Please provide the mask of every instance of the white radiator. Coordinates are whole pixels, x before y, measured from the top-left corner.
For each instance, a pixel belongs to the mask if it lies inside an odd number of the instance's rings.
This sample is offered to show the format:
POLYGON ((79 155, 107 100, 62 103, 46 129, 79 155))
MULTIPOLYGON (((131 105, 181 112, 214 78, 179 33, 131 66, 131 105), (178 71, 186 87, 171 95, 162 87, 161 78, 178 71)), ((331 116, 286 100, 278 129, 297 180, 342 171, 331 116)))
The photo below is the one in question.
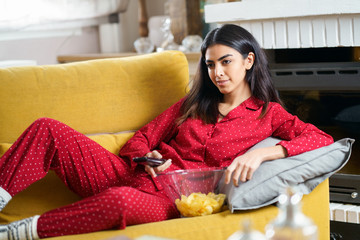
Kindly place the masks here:
POLYGON ((205 6, 205 22, 210 23, 231 23, 240 25, 252 33, 260 43, 263 48, 271 49, 292 48, 327 47, 350 46, 360 46, 360 0, 343 0, 341 1, 333 0, 243 0, 242 1, 217 4, 210 4, 205 6))
POLYGON ((330 220, 335 221, 353 223, 360 224, 360 206, 348 204, 332 203, 330 203, 330 220))

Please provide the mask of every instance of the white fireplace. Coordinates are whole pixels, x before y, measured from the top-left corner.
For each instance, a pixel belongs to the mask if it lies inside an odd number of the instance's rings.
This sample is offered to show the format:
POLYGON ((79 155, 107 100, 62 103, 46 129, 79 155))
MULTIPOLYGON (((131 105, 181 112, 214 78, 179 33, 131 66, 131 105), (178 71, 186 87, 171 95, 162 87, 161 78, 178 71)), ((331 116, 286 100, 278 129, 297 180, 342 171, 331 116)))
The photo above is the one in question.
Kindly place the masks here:
POLYGON ((217 4, 210 4, 205 6, 205 22, 210 23, 232 23, 240 25, 252 33, 260 43, 263 48, 270 49, 297 48, 327 47, 350 46, 360 46, 360 0, 258 0, 244 0, 240 1, 217 4))

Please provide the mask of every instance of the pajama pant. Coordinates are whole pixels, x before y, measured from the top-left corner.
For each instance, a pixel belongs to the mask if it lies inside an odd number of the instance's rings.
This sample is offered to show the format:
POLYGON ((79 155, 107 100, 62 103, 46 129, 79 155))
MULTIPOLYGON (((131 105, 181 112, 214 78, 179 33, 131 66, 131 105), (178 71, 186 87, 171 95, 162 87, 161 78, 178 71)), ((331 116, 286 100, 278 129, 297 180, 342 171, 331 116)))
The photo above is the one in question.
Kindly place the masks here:
POLYGON ((150 176, 141 169, 133 170, 118 156, 111 153, 92 140, 62 123, 48 118, 42 118, 37 120, 30 126, 25 131, 0 160, 0 186, 12 196, 23 190, 36 181, 44 177, 50 169, 55 171, 60 178, 71 190, 80 195, 83 199, 70 205, 47 212, 41 215, 38 221, 37 230, 40 238, 83 233, 109 229, 122 229, 129 225, 160 221, 180 216, 175 206, 164 195, 163 191, 158 191, 150 176))

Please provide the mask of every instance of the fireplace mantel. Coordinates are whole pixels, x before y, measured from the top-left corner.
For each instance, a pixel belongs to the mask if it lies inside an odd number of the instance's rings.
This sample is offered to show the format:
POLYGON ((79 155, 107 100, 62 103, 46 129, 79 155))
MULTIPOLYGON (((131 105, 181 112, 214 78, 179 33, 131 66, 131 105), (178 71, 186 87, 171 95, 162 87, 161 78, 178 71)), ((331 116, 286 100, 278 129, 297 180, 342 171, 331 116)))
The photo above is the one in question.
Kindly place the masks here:
POLYGON ((241 0, 243 1, 215 4, 210 4, 205 6, 205 22, 222 24, 227 23, 232 23, 240 25, 250 31, 264 48, 271 49, 294 48, 328 47, 351 46, 360 46, 360 4, 359 0, 274 0, 241 0))

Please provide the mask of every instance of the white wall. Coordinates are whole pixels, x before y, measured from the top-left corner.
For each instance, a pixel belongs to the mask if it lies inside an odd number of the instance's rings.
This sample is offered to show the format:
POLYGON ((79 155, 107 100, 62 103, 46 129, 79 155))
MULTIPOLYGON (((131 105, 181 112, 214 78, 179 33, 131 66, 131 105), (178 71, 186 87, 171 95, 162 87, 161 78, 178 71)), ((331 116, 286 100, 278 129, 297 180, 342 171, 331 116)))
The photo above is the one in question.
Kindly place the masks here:
MULTIPOLYGON (((35 60, 39 65, 52 64, 57 64, 57 55, 65 55, 87 53, 100 53, 100 41, 97 27, 88 27, 81 30, 81 34, 77 34, 65 36, 58 36, 42 38, 18 39, 4 41, 0 41, 0 61, 11 60, 35 60)), ((130 0, 127 12, 120 15, 120 22, 119 26, 120 30, 120 52, 128 52, 133 51, 133 42, 139 37, 138 24, 138 0, 130 0)), ((166 0, 147 0, 147 7, 148 17, 164 14, 164 4, 166 0)))

